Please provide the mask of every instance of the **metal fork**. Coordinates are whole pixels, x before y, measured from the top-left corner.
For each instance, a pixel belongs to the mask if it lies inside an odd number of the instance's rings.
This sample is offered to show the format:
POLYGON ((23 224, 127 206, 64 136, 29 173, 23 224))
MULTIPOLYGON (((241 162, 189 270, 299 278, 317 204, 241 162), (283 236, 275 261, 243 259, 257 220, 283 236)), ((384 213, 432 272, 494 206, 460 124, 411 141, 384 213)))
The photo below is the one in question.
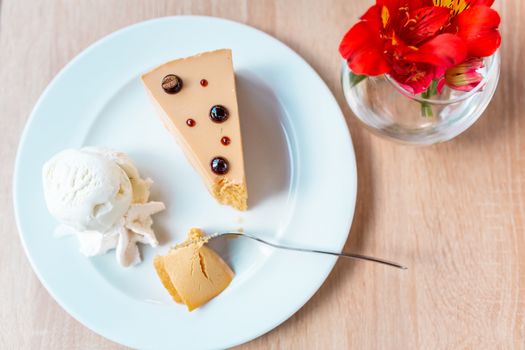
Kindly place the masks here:
POLYGON ((335 256, 353 259, 370 261, 405 270, 407 267, 391 261, 363 255, 359 254, 349 253, 340 253, 328 251, 313 249, 302 248, 296 247, 286 246, 267 241, 253 235, 245 233, 239 232, 225 232, 223 233, 215 233, 207 237, 206 236, 206 240, 213 240, 219 238, 233 238, 240 237, 247 238, 272 247, 275 248, 295 251, 302 252, 322 254, 335 256))

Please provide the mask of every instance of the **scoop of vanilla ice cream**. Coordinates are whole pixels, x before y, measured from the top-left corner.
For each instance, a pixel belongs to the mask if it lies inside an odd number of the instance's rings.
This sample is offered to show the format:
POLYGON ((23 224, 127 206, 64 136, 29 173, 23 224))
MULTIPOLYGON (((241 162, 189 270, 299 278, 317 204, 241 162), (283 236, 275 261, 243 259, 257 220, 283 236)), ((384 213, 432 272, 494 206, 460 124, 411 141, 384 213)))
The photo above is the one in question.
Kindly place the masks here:
POLYGON ((148 200, 150 193, 150 188, 153 182, 150 178, 143 179, 141 178, 137 168, 129 156, 125 153, 112 150, 107 148, 99 147, 84 147, 82 150, 105 158, 114 162, 125 172, 129 179, 132 187, 132 203, 144 203, 148 200))
POLYGON ((51 214, 60 222, 81 231, 92 230, 104 232, 113 226, 126 212, 130 206, 133 195, 131 182, 125 171, 111 160, 91 152, 87 152, 83 150, 68 149, 59 153, 46 162, 43 168, 43 186, 46 203, 51 214))
POLYGON ((165 209, 163 202, 149 201, 150 189, 153 182, 150 178, 143 179, 132 161, 127 154, 100 147, 86 147, 79 150, 70 149, 61 152, 49 160, 44 166, 43 172, 44 192, 49 211, 61 224, 54 233, 59 236, 74 235, 78 238, 80 252, 89 257, 104 254, 110 250, 116 249, 116 258, 119 264, 125 267, 134 265, 140 262, 141 258, 137 243, 148 244, 155 247, 159 243, 152 228, 153 220, 151 216, 165 209))

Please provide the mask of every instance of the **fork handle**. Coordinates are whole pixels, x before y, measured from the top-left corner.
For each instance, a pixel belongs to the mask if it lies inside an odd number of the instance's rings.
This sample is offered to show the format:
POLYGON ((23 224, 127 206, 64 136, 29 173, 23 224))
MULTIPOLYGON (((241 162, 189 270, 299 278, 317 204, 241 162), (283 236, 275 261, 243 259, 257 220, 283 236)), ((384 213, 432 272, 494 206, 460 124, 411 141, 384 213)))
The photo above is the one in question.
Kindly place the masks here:
POLYGON ((307 252, 334 256, 347 258, 357 260, 364 260, 374 262, 393 267, 405 270, 407 269, 407 267, 391 261, 383 259, 359 254, 351 253, 339 253, 327 251, 318 250, 314 249, 308 249, 292 247, 282 246, 267 242, 272 246, 276 248, 285 249, 294 251, 307 252))
POLYGON ((358 260, 364 260, 374 262, 393 267, 405 270, 407 269, 407 267, 391 261, 359 254, 349 253, 340 253, 328 251, 287 246, 276 244, 248 234, 241 234, 238 236, 244 236, 255 240, 259 242, 270 246, 275 248, 303 252, 321 254, 347 258, 358 260))

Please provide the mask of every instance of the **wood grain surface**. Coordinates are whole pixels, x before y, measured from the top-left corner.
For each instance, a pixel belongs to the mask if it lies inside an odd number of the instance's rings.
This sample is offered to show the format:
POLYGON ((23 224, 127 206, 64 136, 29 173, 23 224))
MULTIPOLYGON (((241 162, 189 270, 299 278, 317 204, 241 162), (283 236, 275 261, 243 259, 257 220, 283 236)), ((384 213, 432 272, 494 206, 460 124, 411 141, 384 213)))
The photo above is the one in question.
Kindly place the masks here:
POLYGON ((19 240, 12 205, 12 175, 16 149, 22 129, 39 95, 57 72, 79 52, 98 39, 120 28, 143 20, 166 15, 199 14, 223 17, 249 24, 278 38, 302 55, 323 78, 337 98, 350 128, 357 156, 359 183, 357 211, 346 249, 391 258, 407 264, 410 268, 403 272, 368 263, 339 261, 324 285, 305 307, 278 328, 240 348, 251 349, 470 349, 525 348, 525 112, 525 2, 517 0, 496 1, 502 17, 502 75, 496 95, 485 114, 472 128, 452 142, 426 148, 413 148, 392 143, 373 136, 358 123, 345 103, 339 85, 340 59, 337 52, 339 40, 345 31, 370 4, 371 0, 293 0, 211 1, 189 0, 168 1, 142 0, 45 1, 23 0, 0 0, 0 236, 0 349, 118 349, 122 347, 97 335, 77 322, 58 306, 42 286, 32 271, 19 240))

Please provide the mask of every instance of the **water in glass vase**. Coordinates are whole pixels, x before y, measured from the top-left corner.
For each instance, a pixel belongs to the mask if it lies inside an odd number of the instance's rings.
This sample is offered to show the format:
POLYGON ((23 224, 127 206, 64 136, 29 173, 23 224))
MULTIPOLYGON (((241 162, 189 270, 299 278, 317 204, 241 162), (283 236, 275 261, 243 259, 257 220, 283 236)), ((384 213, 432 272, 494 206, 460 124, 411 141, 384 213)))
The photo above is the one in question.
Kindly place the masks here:
POLYGON ((500 67, 500 60, 498 53, 484 59, 484 66, 477 71, 482 74, 483 80, 469 92, 454 90, 445 85, 438 94, 436 83, 424 93, 415 95, 406 90, 390 77, 385 75, 358 80, 352 79, 352 74, 344 61, 343 64, 341 80, 346 100, 356 117, 377 134, 399 141, 411 144, 427 145, 450 140, 469 128, 481 115, 489 103, 496 89, 499 77, 500 67))

